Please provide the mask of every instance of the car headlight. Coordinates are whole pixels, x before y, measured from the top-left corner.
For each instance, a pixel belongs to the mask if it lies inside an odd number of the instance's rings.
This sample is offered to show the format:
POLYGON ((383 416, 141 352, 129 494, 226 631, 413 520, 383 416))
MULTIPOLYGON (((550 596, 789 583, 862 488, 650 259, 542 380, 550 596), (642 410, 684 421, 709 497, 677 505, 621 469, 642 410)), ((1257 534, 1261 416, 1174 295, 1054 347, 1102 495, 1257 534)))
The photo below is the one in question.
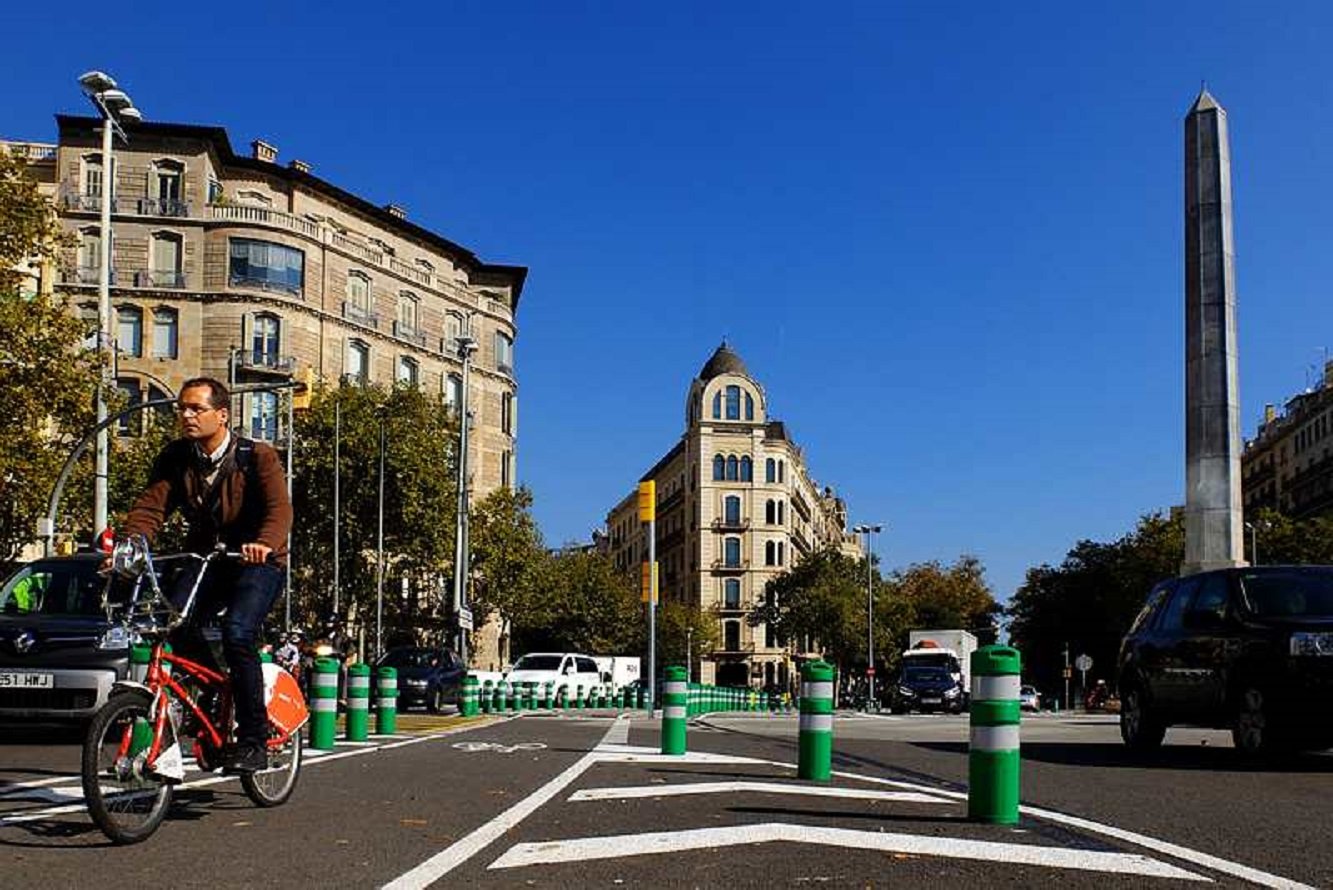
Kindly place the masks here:
POLYGON ((908 697, 915 697, 915 691, 908 687, 899 685, 897 688, 898 694, 908 697))
POLYGON ((949 689, 944 692, 944 697, 949 698, 953 698, 957 697, 960 693, 959 689, 956 687, 949 689))
POLYGON ((409 686, 416 687, 423 687, 427 685, 428 681, 424 679, 408 679, 404 682, 409 686))
POLYGON ((1333 656, 1333 632, 1295 632, 1291 634, 1290 645, 1290 654, 1294 656, 1333 656))
POLYGON ((97 650, 114 650, 130 648, 131 640, 131 635, 125 626, 117 625, 109 628, 98 638, 96 645, 97 650))

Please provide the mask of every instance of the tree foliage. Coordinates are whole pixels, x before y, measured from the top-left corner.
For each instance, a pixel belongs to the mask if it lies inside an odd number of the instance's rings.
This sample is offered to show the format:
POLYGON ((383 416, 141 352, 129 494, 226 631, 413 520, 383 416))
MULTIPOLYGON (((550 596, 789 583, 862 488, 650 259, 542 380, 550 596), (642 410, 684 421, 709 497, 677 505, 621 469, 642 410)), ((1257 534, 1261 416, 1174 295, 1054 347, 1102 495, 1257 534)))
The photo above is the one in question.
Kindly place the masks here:
POLYGON ((534 498, 529 490, 500 488, 494 491, 473 507, 469 522, 469 535, 472 560, 471 608, 478 621, 493 613, 511 628, 532 625, 529 615, 541 608, 548 559, 540 533, 530 512, 534 498))
POLYGON ((514 652, 543 651, 580 651, 598 653, 631 654, 638 651, 644 621, 636 589, 624 573, 617 571, 611 560, 603 554, 585 550, 572 549, 548 556, 528 608, 515 613, 513 620, 514 652))
MULTIPOLYGON (((62 297, 21 294, 23 265, 53 261, 62 241, 53 213, 19 160, 0 150, 0 416, 4 421, 0 426, 0 565, 15 560, 23 546, 34 539, 37 519, 45 515, 50 491, 74 443, 89 429, 94 419, 93 398, 101 366, 96 353, 81 346, 86 332, 62 297)), ((85 532, 91 516, 74 512, 61 529, 85 532)))
MULTIPOLYGON (((912 565, 892 578, 889 588, 889 597, 903 600, 911 622, 911 629, 962 629, 975 633, 982 644, 994 642, 993 626, 1004 609, 995 599, 984 577, 984 567, 974 555, 962 555, 953 565, 945 566, 935 561, 912 565)), ((899 649, 905 648, 908 635, 904 632, 898 639, 899 649)))

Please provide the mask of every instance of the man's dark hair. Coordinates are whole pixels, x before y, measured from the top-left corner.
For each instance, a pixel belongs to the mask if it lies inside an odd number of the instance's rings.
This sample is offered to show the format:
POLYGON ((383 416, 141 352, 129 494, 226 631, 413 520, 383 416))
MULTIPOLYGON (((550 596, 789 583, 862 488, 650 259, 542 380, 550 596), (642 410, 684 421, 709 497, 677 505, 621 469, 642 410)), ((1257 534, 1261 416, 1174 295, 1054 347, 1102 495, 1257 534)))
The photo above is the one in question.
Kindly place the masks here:
POLYGON ((189 379, 181 386, 180 393, 182 394, 189 388, 203 387, 210 389, 210 406, 215 409, 223 409, 230 410, 230 392, 227 386, 215 378, 202 376, 189 379))

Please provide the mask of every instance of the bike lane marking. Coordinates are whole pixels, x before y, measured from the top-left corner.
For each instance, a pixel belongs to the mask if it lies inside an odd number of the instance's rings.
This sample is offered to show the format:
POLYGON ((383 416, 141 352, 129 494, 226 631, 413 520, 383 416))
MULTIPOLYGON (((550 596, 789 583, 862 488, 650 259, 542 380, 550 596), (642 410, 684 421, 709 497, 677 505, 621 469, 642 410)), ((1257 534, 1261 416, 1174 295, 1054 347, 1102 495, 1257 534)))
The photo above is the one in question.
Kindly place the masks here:
POLYGON ((657 798, 674 796, 748 792, 755 793, 936 804, 956 807, 956 802, 936 795, 910 791, 880 791, 865 789, 814 786, 743 780, 731 781, 583 789, 576 792, 566 799, 570 802, 657 798))

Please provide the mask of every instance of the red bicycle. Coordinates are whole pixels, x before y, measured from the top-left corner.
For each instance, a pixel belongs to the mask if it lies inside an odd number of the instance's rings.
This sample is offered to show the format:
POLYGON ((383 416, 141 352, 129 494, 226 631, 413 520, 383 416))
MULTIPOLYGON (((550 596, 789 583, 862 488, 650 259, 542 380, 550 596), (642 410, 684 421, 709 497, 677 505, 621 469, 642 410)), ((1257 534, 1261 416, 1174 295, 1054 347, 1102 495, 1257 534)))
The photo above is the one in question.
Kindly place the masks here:
MULTIPOLYGON (((220 550, 203 555, 186 553, 154 558, 142 536, 134 536, 117 544, 112 555, 112 575, 134 582, 124 602, 106 600, 107 612, 126 641, 150 641, 151 653, 143 675, 115 683, 107 703, 94 715, 82 752, 82 786, 92 820, 116 844, 132 844, 148 839, 167 815, 175 785, 184 780, 187 744, 199 769, 212 772, 220 767, 222 748, 231 740, 234 727, 230 682, 222 672, 170 652, 165 637, 190 618, 202 581, 216 559, 240 557, 220 550), (177 611, 162 593, 156 563, 191 560, 201 562, 184 606, 177 611)), ((303 750, 302 731, 309 712, 296 680, 279 666, 265 662, 263 669, 269 728, 267 769, 239 776, 246 793, 260 807, 279 806, 291 796, 298 779, 303 750)))

